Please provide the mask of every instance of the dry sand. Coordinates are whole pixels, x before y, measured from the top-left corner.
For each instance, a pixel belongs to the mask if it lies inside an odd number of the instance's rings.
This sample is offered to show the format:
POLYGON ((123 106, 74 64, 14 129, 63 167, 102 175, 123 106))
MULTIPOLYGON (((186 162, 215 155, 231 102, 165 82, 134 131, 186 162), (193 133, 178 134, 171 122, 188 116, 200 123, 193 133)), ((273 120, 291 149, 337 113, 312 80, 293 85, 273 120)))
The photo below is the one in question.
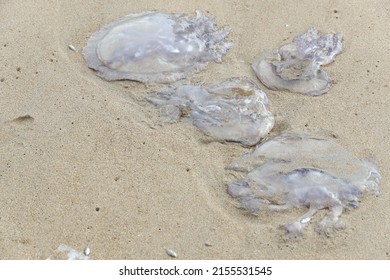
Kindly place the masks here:
POLYGON ((390 259, 390 203, 389 181, 390 151, 389 147, 390 127, 389 106, 390 0, 372 1, 254 1, 233 0, 167 1, 66 1, 17 0, 0 2, 0 191, 0 259, 46 259, 62 243, 81 251, 88 243, 92 259, 167 259, 163 247, 173 248, 181 259, 390 259), (278 214, 265 214, 258 217, 244 214, 226 193, 226 183, 229 179, 224 167, 232 158, 247 150, 239 145, 213 142, 192 126, 183 122, 172 125, 163 125, 156 109, 143 100, 147 92, 157 88, 130 81, 108 82, 98 77, 84 63, 81 52, 89 36, 105 24, 125 14, 150 10, 193 13, 197 8, 216 16, 218 26, 229 25, 233 30, 229 37, 235 43, 221 64, 213 63, 192 78, 206 83, 231 77, 244 75, 256 79, 250 67, 251 60, 260 52, 277 47, 313 25, 323 32, 337 31, 344 34, 344 50, 326 70, 335 83, 329 93, 317 98, 265 89, 277 118, 274 134, 281 130, 320 131, 335 134, 337 142, 360 158, 369 157, 375 159, 382 173, 380 197, 364 196, 358 209, 346 213, 341 217, 348 227, 327 239, 314 233, 314 223, 308 227, 304 239, 293 241, 283 239, 284 232, 277 226, 301 214, 306 210, 296 210, 278 214), (68 44, 75 46, 76 52, 69 49, 68 44))

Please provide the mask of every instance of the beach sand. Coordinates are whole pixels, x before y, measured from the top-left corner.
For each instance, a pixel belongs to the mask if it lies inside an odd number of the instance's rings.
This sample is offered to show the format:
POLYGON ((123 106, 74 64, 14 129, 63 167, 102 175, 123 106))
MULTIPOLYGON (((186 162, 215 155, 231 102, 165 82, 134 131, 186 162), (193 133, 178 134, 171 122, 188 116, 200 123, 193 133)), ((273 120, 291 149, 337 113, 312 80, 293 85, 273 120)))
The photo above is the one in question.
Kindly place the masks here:
POLYGON ((173 249, 180 259, 390 259, 390 194, 389 190, 390 164, 389 70, 390 66, 390 0, 367 1, 257 1, 253 0, 195 1, 67 1, 1 1, 0 68, 0 259, 47 259, 61 243, 80 251, 87 245, 91 248, 91 259, 169 259, 163 247, 173 249), (160 88, 130 81, 106 82, 86 66, 81 53, 90 35, 106 24, 126 14, 152 10, 193 13, 198 9, 215 16, 218 26, 230 25, 232 31, 228 38, 235 42, 221 64, 212 63, 189 79, 208 83, 236 76, 247 76, 258 82, 270 98, 270 109, 276 116, 276 124, 271 136, 283 130, 317 132, 336 136, 335 141, 359 158, 371 158, 377 163, 382 175, 380 196, 364 195, 358 209, 346 212, 341 218, 347 225, 346 230, 337 231, 328 238, 314 233, 315 224, 324 212, 319 213, 300 240, 286 240, 284 231, 279 226, 304 213, 305 208, 279 213, 263 213, 257 216, 244 213, 226 192, 226 183, 232 179, 224 168, 233 158, 249 150, 237 144, 215 142, 188 123, 163 124, 156 108, 144 100, 147 93, 160 88), (326 95, 315 97, 266 89, 256 78, 249 64, 260 52, 281 46, 312 26, 323 32, 337 31, 344 35, 343 52, 325 69, 335 83, 326 95), (68 49, 70 43, 77 51, 68 49))

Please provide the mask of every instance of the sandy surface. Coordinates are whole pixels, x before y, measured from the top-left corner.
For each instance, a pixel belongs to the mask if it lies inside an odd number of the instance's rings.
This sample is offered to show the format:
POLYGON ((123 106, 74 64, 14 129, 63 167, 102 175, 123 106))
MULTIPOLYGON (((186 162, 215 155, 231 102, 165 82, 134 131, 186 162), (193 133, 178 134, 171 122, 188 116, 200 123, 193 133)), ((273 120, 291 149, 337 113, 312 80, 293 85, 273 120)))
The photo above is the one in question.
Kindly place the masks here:
POLYGON ((233 0, 215 1, 39 1, 0 1, 0 42, 0 259, 46 259, 62 243, 80 251, 89 244, 92 259, 167 259, 163 246, 175 250, 180 259, 390 259, 389 184, 390 150, 388 146, 390 134, 389 101, 390 1, 254 1, 233 0), (105 24, 125 14, 150 10, 193 13, 197 8, 216 16, 218 26, 229 25, 233 30, 229 37, 235 43, 221 64, 213 63, 192 78, 206 83, 231 77, 244 75, 256 79, 250 67, 251 60, 260 52, 277 47, 313 25, 323 32, 336 31, 344 34, 344 50, 326 70, 335 83, 329 93, 317 98, 265 89, 278 122, 273 133, 283 130, 320 131, 336 135, 338 143, 360 158, 374 158, 382 172, 381 193, 380 197, 364 196, 358 209, 346 213, 341 217, 348 227, 327 239, 314 233, 314 223, 308 227, 304 239, 293 241, 283 239, 284 232, 277 226, 302 214, 306 210, 296 210, 278 214, 265 214, 258 217, 244 214, 226 193, 227 172, 223 168, 235 156, 247 150, 239 145, 213 142, 192 126, 183 122, 171 125, 163 125, 156 109, 143 100, 147 92, 157 88, 130 81, 108 82, 98 77, 84 63, 81 52, 89 36, 105 24), (74 44, 76 52, 69 50, 67 44, 74 44))

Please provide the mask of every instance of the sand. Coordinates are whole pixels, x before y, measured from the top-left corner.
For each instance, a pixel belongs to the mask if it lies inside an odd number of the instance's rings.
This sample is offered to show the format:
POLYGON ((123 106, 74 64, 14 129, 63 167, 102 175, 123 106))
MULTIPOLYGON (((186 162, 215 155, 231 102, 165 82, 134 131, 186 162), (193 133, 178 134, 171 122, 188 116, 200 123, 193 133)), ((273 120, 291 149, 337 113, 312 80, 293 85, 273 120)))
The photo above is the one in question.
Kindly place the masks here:
POLYGON ((213 1, 128 1, 66 1, 1 1, 0 67, 0 259, 47 259, 61 243, 81 251, 88 244, 92 259, 168 259, 163 247, 174 249, 180 259, 390 259, 389 189, 390 141, 389 93, 390 43, 390 0, 367 1, 242 1, 235 0, 213 1), (315 222, 309 226, 301 240, 286 240, 280 225, 304 213, 305 209, 256 216, 245 214, 226 192, 226 184, 231 178, 224 168, 231 159, 247 150, 236 144, 214 142, 188 123, 163 124, 156 109, 143 99, 147 93, 158 88, 131 81, 108 82, 98 77, 84 63, 81 52, 89 36, 110 21, 130 13, 152 10, 193 13, 198 8, 217 17, 218 26, 228 25, 233 29, 229 37, 235 43, 221 64, 213 63, 190 79, 207 83, 231 77, 244 75, 257 80, 249 65, 254 57, 262 51, 277 47, 313 26, 324 32, 337 31, 344 35, 344 51, 325 69, 335 83, 327 94, 315 98, 263 88, 270 100, 270 110, 275 113, 277 123, 271 135, 284 130, 318 132, 336 136, 335 141, 360 158, 374 158, 382 174, 380 197, 364 196, 358 209, 346 213, 341 217, 348 227, 327 238, 314 233, 315 222), (68 49, 70 43, 77 51, 68 49))

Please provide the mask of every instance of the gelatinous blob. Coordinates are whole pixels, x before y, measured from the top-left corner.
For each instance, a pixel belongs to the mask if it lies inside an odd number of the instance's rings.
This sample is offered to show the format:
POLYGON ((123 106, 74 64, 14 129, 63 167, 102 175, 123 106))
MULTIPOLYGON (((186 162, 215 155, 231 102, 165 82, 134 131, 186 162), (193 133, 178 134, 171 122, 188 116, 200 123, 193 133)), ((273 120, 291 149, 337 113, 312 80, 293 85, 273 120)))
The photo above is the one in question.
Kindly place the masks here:
POLYGON ((63 244, 60 244, 54 254, 48 257, 47 259, 50 260, 58 260, 60 259, 65 260, 63 259, 72 260, 88 260, 90 259, 89 255, 90 251, 89 247, 86 247, 83 252, 80 252, 67 245, 63 244))
POLYGON ((327 74, 321 67, 332 62, 337 54, 341 53, 342 47, 342 35, 339 33, 332 33, 319 36, 318 32, 315 28, 311 28, 302 34, 295 37, 291 43, 274 50, 265 52, 256 57, 252 65, 252 67, 260 81, 266 86, 271 89, 278 90, 287 90, 313 96, 320 95, 327 92, 330 87, 330 81, 327 74))
POLYGON ((148 100, 162 109, 162 113, 167 122, 176 122, 182 117, 189 117, 194 125, 196 126, 206 134, 219 140, 239 142, 245 145, 254 145, 260 141, 260 139, 267 135, 274 125, 274 117, 267 109, 268 100, 266 94, 254 83, 246 77, 232 78, 222 82, 213 84, 206 88, 200 86, 184 85, 162 92, 148 98, 148 100))
POLYGON ((333 141, 300 133, 286 132, 257 146, 253 152, 245 154, 235 160, 227 168, 243 172, 248 172, 245 177, 229 184, 227 190, 230 195, 238 199, 242 207, 250 211, 255 212, 264 209, 280 211, 292 208, 309 208, 308 212, 296 220, 288 223, 284 226, 290 236, 298 236, 302 234, 302 230, 310 221, 315 213, 322 209, 327 209, 327 215, 317 224, 316 232, 327 235, 336 229, 341 229, 345 225, 338 219, 344 209, 356 208, 358 204, 358 199, 366 190, 374 194, 379 194, 379 187, 380 175, 378 169, 372 162, 358 159, 333 141))
POLYGON ((118 80, 125 79, 141 81, 145 83, 160 82, 171 82, 185 77, 199 70, 211 61, 221 62, 223 56, 231 46, 231 42, 226 42, 225 38, 231 30, 227 27, 218 30, 214 25, 214 20, 207 17, 201 12, 197 10, 196 17, 184 14, 172 14, 156 12, 149 12, 127 15, 107 25, 92 35, 83 51, 83 55, 89 67, 97 71, 98 75, 107 80, 118 80))

